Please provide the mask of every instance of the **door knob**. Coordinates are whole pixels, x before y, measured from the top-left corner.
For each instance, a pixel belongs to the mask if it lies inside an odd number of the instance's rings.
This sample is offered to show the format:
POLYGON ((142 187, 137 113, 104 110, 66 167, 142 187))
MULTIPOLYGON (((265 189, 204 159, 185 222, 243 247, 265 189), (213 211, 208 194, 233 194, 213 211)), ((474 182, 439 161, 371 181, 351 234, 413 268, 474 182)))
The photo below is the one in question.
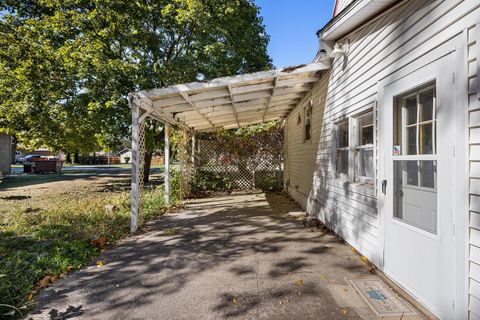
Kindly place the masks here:
POLYGON ((387 181, 388 180, 382 180, 381 185, 382 189, 382 193, 385 195, 386 195, 387 181))

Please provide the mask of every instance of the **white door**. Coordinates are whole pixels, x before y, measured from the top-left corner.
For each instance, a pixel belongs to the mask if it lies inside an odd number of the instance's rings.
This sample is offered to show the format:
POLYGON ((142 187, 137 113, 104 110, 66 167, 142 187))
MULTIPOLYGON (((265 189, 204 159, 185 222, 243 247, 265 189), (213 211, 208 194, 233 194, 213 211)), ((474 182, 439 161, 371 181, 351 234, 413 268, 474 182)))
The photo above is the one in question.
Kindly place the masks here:
POLYGON ((455 117, 454 108, 454 61, 453 54, 447 54, 437 60, 395 80, 382 84, 379 105, 380 147, 380 211, 383 226, 384 256, 383 266, 385 273, 402 286, 434 313, 444 319, 453 319, 454 278, 453 219, 453 191, 455 117))

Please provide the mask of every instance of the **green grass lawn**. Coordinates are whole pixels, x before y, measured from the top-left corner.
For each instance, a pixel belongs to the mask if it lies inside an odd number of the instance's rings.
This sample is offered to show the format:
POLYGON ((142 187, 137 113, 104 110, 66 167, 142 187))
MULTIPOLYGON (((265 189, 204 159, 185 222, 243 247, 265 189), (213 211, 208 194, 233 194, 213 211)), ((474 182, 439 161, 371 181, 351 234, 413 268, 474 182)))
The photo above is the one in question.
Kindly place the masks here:
MULTIPOLYGON (((18 176, 8 179, 0 184, 0 305, 5 304, 17 307, 21 311, 26 311, 37 291, 43 286, 42 281, 63 276, 88 264, 99 254, 103 246, 97 241, 105 237, 107 247, 123 237, 129 235, 130 219, 130 201, 129 188, 130 178, 128 174, 107 175, 71 174, 61 175, 38 175, 18 176), (114 205, 116 210, 110 211, 105 209, 105 205, 114 205)), ((163 186, 155 183, 146 188, 144 197, 143 216, 146 221, 165 212, 163 200, 163 186)), ((0 317, 13 309, 0 306, 0 317)))

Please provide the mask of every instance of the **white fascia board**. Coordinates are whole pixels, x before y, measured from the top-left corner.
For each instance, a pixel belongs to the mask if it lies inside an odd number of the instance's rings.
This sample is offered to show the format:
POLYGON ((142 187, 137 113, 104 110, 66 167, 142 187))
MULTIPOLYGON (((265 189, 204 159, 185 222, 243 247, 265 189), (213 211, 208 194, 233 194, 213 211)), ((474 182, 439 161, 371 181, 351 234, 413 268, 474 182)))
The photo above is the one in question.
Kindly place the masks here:
POLYGON ((324 28, 319 36, 324 40, 336 40, 348 33, 353 29, 386 7, 398 1, 399 0, 356 0, 341 12, 328 24, 324 28))

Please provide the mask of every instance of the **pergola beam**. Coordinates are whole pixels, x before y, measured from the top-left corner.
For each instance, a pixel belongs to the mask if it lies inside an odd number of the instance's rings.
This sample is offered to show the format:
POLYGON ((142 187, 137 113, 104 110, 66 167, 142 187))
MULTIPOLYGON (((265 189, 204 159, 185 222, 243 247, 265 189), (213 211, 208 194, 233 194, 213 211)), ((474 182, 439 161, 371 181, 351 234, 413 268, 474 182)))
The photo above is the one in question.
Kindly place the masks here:
POLYGON ((230 84, 226 87, 228 87, 228 92, 229 92, 232 103, 231 102, 234 115, 235 118, 238 126, 240 126, 238 119, 236 107, 235 102, 235 100, 232 92, 232 88, 230 84))
POLYGON ((180 95, 184 98, 187 103, 189 103, 196 112, 203 117, 206 122, 211 123, 209 124, 213 127, 211 128, 215 128, 214 124, 204 115, 199 111, 199 107, 196 104, 196 103, 190 100, 187 93, 183 92, 180 92, 180 95))
POLYGON ((268 101, 265 109, 262 116, 262 121, 265 121, 265 116, 272 101, 272 99, 275 93, 276 87, 277 89, 278 81, 278 77, 275 77, 273 84, 272 92, 268 99, 268 101))

